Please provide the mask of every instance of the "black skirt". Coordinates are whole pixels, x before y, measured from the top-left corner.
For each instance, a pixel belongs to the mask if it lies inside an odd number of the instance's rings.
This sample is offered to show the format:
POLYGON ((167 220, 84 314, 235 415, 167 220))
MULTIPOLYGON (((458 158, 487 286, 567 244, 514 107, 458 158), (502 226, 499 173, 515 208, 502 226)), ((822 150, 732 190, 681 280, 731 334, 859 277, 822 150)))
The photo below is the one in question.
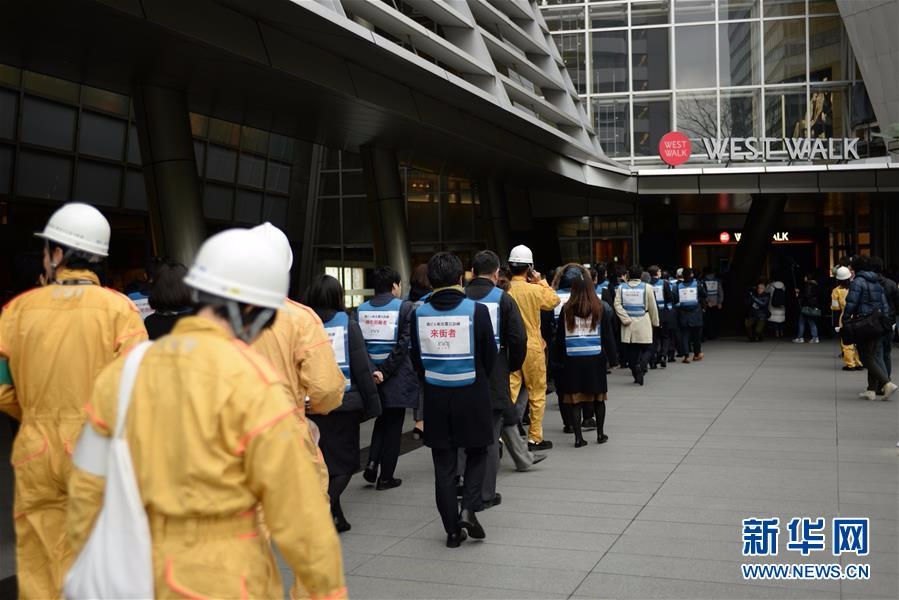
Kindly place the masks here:
POLYGON ((338 411, 325 415, 307 415, 319 427, 320 433, 319 447, 322 453, 330 475, 352 475, 360 469, 360 431, 361 413, 357 411, 338 411))

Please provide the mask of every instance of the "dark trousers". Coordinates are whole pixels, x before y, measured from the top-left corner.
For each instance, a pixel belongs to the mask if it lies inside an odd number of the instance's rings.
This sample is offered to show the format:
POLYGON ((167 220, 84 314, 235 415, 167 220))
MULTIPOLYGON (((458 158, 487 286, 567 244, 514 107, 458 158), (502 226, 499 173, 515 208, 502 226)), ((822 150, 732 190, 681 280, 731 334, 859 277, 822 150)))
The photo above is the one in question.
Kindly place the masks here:
POLYGON ((375 419, 369 452, 369 461, 380 465, 380 479, 393 479, 400 451, 402 430, 405 414, 405 408, 384 408, 381 415, 375 419))
POLYGON ((681 343, 681 353, 686 356, 692 352, 694 355, 702 353, 701 345, 702 341, 702 326, 684 327, 680 327, 681 343))
POLYGON ((744 325, 746 334, 750 341, 757 339, 761 340, 764 336, 764 332, 766 321, 762 319, 745 318, 744 325))
POLYGON ((629 347, 630 343, 618 342, 619 358, 619 363, 622 368, 627 367, 632 365, 629 364, 631 355, 629 347))
POLYGON ((890 379, 884 360, 883 349, 883 343, 882 338, 878 337, 873 339, 857 343, 856 345, 859 357, 867 371, 867 390, 877 392, 881 391, 883 387, 890 379))
POLYGON ((651 361, 653 365, 666 361, 669 355, 670 337, 670 331, 668 327, 663 325, 659 327, 653 328, 653 344, 652 357, 651 361))
POLYGON ((892 371, 891 360, 892 342, 893 332, 891 331, 884 335, 882 341, 882 358, 886 373, 888 378, 891 378, 892 371))
MULTIPOLYGON (((431 448, 435 475, 435 499, 445 530, 449 534, 459 530, 459 512, 456 493, 456 480, 458 464, 458 448, 431 448)), ((481 497, 485 474, 487 458, 487 448, 465 448, 466 460, 462 504, 462 508, 474 511, 482 510, 483 506, 481 497)))
POLYGON ((645 371, 652 356, 652 344, 644 344, 630 343, 627 345, 628 357, 628 362, 634 376, 645 371))

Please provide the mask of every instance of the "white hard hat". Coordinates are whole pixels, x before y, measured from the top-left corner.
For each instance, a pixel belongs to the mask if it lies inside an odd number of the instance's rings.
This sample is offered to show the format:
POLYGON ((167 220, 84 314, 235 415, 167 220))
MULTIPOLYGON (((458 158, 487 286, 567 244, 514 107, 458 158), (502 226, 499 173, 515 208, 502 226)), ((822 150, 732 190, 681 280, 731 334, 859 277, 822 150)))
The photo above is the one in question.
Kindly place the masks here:
POLYGON ((508 261, 511 264, 522 264, 533 265, 533 253, 529 248, 523 245, 518 245, 511 250, 508 261))
POLYGON ((290 243, 285 233, 281 230, 269 222, 266 222, 251 229, 255 233, 260 234, 286 261, 286 270, 288 271, 292 268, 293 262, 293 255, 290 243))
POLYGON ((843 281, 847 280, 851 278, 851 273, 848 267, 841 266, 836 269, 835 278, 839 281, 843 281))
POLYGON ((683 267, 676 269, 676 276, 679 277, 683 276, 684 267, 683 269, 683 267))
POLYGON ((289 273, 284 268, 284 258, 257 234, 247 229, 230 229, 212 236, 202 244, 184 282, 190 287, 216 297, 265 308, 277 309, 283 307, 289 286, 289 273))
POLYGON ((109 223, 99 210, 85 203, 67 203, 53 213, 42 232, 34 235, 42 238, 56 242, 68 248, 103 257, 108 256, 108 249, 111 232, 109 223))

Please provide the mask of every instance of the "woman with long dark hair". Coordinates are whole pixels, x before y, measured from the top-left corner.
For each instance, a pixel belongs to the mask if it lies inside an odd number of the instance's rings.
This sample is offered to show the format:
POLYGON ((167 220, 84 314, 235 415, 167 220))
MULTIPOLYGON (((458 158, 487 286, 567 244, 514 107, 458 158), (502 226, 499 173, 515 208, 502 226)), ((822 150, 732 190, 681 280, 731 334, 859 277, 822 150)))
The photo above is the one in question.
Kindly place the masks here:
POLYGON ((581 407, 585 404, 593 404, 597 427, 597 443, 605 443, 609 437, 604 433, 605 405, 608 390, 607 377, 607 365, 617 363, 617 348, 613 332, 610 307, 597 297, 590 274, 582 266, 573 264, 565 266, 560 284, 570 288, 572 294, 560 313, 559 323, 553 343, 550 358, 557 391, 561 400, 561 409, 567 412, 569 421, 574 429, 576 448, 586 445, 582 432, 581 407))
POLYGON ((306 294, 306 303, 321 319, 334 349, 336 359, 347 380, 347 386, 341 406, 326 415, 309 414, 309 418, 316 423, 320 432, 319 445, 329 472, 329 494, 333 519, 338 532, 348 531, 351 527, 345 518, 340 502, 340 496, 347 486, 352 476, 360 467, 360 424, 364 419, 380 416, 381 405, 364 339, 358 323, 348 317, 344 303, 345 291, 337 279, 329 275, 323 275, 312 283, 306 294))

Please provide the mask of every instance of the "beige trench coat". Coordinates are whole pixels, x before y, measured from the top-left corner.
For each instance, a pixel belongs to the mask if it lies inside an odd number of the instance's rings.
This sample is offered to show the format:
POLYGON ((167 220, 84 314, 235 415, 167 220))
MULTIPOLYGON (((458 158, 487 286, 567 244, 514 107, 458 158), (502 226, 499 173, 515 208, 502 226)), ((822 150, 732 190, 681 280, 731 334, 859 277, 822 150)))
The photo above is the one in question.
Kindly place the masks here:
POLYGON ((659 316, 652 285, 646 284, 644 301, 646 312, 642 317, 634 318, 628 315, 622 304, 620 291, 622 286, 626 285, 632 288, 640 285, 641 279, 631 280, 619 287, 615 297, 615 311, 621 323, 621 343, 647 344, 652 343, 653 327, 659 327, 659 316))

